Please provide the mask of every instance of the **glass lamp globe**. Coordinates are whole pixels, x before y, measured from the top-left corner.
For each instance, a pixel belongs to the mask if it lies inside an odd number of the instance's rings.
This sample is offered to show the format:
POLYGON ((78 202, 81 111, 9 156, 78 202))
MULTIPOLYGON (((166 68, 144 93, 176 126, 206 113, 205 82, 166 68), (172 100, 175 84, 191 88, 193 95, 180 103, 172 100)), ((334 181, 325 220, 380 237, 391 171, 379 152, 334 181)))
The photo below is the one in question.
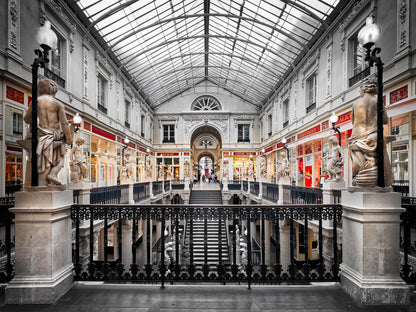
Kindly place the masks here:
POLYGON ((265 149, 264 148, 261 150, 262 154, 266 153, 265 152, 265 149))
POLYGON ((364 46, 369 45, 371 45, 370 46, 377 42, 380 36, 381 31, 379 26, 375 24, 374 23, 373 18, 370 16, 366 18, 366 24, 359 32, 357 36, 358 42, 364 46))
POLYGON ((77 125, 80 125, 82 121, 82 119, 79 115, 79 113, 76 113, 76 114, 73 119, 73 123, 77 125))
POLYGON ((283 145, 284 143, 285 145, 287 141, 284 137, 282 140, 283 145))
POLYGON ((335 113, 332 113, 332 114, 329 119, 329 123, 330 121, 333 125, 334 124, 338 121, 338 117, 339 116, 335 115, 335 113))
POLYGON ((42 48, 46 51, 48 51, 52 49, 56 50, 57 48, 57 44, 58 40, 57 36, 53 30, 51 28, 51 24, 49 21, 45 21, 44 25, 39 28, 36 35, 36 39, 42 48))
POLYGON ((124 144, 129 144, 130 141, 129 138, 126 137, 124 141, 126 143, 124 144))
POLYGON ((150 149, 148 147, 146 150, 147 153, 150 153, 150 149))

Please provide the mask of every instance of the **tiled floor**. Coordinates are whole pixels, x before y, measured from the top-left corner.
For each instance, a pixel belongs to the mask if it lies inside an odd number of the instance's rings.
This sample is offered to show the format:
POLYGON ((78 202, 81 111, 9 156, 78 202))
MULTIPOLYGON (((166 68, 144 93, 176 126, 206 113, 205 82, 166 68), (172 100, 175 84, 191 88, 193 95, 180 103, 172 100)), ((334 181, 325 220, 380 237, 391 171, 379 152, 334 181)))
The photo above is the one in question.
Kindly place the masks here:
POLYGON ((40 311, 67 312, 77 311, 84 312, 90 311, 111 312, 134 311, 141 312, 150 311, 154 312, 159 311, 196 311, 200 312, 209 311, 272 311, 299 312, 303 311, 318 312, 356 312, 360 311, 371 312, 398 312, 407 311, 412 312, 416 311, 415 303, 409 307, 392 306, 362 307, 355 304, 349 296, 345 294, 337 283, 321 284, 310 286, 260 286, 254 285, 251 290, 247 290, 247 285, 168 285, 162 291, 158 285, 112 284, 88 283, 84 284, 77 284, 54 305, 4 305, 4 286, 1 290, 0 297, 0 311, 4 312, 19 311, 23 312, 27 311, 34 312, 40 311))

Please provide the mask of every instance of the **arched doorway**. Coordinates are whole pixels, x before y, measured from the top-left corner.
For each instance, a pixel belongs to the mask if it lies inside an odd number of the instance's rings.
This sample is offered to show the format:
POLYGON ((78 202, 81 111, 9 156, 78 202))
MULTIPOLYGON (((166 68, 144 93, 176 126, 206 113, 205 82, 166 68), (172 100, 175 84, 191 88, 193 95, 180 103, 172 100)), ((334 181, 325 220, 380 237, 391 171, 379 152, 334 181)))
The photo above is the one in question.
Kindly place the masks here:
POLYGON ((192 151, 193 169, 192 174, 196 176, 199 182, 203 176, 207 177, 213 173, 215 173, 216 178, 220 177, 222 140, 219 131, 213 127, 208 125, 204 125, 196 129, 192 134, 190 143, 192 151))

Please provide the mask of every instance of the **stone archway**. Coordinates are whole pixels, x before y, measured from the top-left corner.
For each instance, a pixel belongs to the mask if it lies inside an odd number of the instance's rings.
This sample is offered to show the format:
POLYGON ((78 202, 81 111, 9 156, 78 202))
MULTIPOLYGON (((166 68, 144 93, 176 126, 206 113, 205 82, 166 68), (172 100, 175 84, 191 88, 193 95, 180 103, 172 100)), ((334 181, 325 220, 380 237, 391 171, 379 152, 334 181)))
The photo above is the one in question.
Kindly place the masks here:
POLYGON ((194 130, 191 136, 190 144, 192 151, 193 170, 192 175, 196 175, 198 178, 199 161, 204 157, 209 157, 212 161, 212 167, 216 175, 218 176, 220 167, 221 152, 222 146, 222 139, 221 135, 219 131, 213 127, 208 125, 202 125, 194 130))

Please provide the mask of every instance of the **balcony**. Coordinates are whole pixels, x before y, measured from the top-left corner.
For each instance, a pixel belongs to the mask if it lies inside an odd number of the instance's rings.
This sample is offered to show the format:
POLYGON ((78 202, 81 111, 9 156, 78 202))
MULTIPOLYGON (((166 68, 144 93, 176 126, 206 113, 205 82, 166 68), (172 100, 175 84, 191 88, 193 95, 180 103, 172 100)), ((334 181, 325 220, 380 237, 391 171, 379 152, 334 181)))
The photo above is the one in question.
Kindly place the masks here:
POLYGON ((130 123, 126 121, 125 122, 125 127, 126 127, 130 129, 130 123))
POLYGON ((107 114, 107 108, 104 106, 98 103, 97 106, 98 106, 98 110, 105 114, 107 114))
POLYGON ((287 127, 289 123, 288 119, 287 122, 286 120, 283 124, 283 128, 287 127))
POLYGON ((162 142, 163 143, 175 143, 175 139, 173 138, 164 138, 162 142))
POLYGON ((370 75, 370 67, 368 67, 363 70, 364 71, 359 72, 349 79, 349 87, 353 86, 354 85, 358 82, 362 80, 366 77, 370 75))
POLYGON ((268 137, 271 137, 272 136, 272 132, 270 132, 272 131, 268 132, 268 137))
POLYGON ((52 80, 56 82, 60 87, 65 88, 65 80, 63 79, 58 75, 49 69, 45 67, 44 70, 44 76, 47 78, 52 80))
POLYGON ((248 138, 238 138, 237 142, 240 143, 250 143, 250 139, 248 138))

